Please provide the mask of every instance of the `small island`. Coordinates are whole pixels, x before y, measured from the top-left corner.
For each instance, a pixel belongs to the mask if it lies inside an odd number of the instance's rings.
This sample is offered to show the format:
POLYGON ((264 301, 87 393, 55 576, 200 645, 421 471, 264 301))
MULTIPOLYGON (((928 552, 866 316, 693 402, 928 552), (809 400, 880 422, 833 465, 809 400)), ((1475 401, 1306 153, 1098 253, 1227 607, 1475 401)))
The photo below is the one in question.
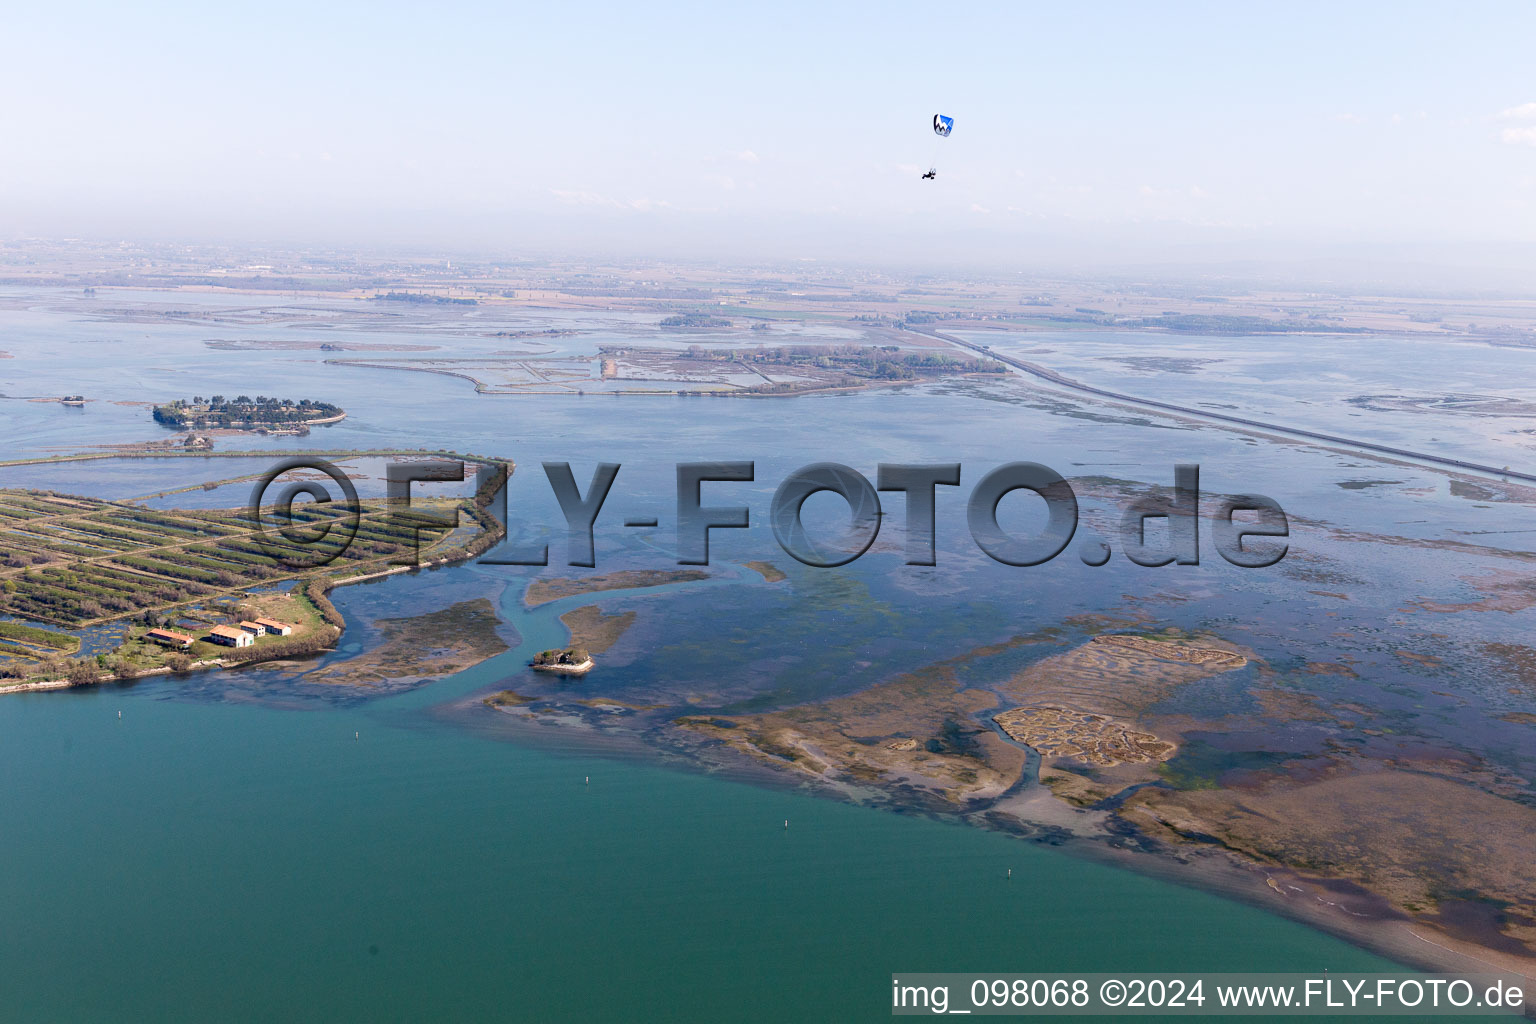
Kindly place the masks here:
POLYGON ((666 570, 662 569, 642 569, 638 570, 622 570, 594 576, 534 580, 526 588, 524 599, 529 608, 548 602, 580 594, 589 594, 615 590, 660 586, 673 583, 690 582, 709 578, 709 573, 695 569, 666 570))
POLYGON ((373 297, 378 300, 433 305, 462 305, 473 306, 478 304, 478 300, 470 297, 458 297, 421 293, 389 291, 383 294, 377 294, 373 297))
POLYGON ((175 428, 222 428, 242 430, 278 430, 304 433, 309 426, 339 421, 346 415, 341 408, 332 404, 305 399, 298 401, 261 396, 252 397, 244 395, 229 399, 222 395, 207 397, 195 396, 189 400, 177 400, 154 407, 153 416, 157 422, 175 428))
POLYGON ((586 648, 572 647, 563 649, 553 649, 540 652, 530 663, 531 667, 537 671, 574 675, 582 675, 594 668, 594 662, 586 648))
POLYGON ((659 322, 659 326, 665 328, 698 329, 711 329, 728 328, 732 326, 732 320, 704 313, 685 313, 665 317, 659 322))

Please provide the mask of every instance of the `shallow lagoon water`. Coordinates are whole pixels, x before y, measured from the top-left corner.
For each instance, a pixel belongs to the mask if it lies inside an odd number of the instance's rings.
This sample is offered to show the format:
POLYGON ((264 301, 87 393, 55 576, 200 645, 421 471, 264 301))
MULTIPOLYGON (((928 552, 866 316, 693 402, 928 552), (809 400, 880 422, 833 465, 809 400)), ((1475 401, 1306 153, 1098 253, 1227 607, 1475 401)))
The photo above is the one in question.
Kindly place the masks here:
POLYGON ((1209 336, 1118 331, 1033 332, 1026 335, 957 330, 958 336, 1056 371, 1081 382, 1139 397, 1243 415, 1252 418, 1494 465, 1529 464, 1536 451, 1536 407, 1531 407, 1528 381, 1536 370, 1536 349, 1444 338, 1353 335, 1209 336))
MULTIPOLYGON (((1529 506, 1457 491, 1437 472, 1102 407, 1004 380, 788 400, 476 396, 462 380, 323 366, 319 352, 207 350, 203 338, 315 336, 320 327, 131 324, 165 346, 121 373, 93 342, 131 329, 72 313, 25 312, 4 343, 6 393, 90 393, 87 409, 0 401, 0 415, 25 453, 157 437, 146 407, 110 404, 222 390, 336 400, 349 419, 300 439, 232 439, 226 448, 443 447, 516 459, 509 501, 515 533, 551 543, 549 576, 566 575, 562 522, 538 463, 569 459, 582 483, 598 460, 624 464, 598 528, 599 570, 673 567, 676 461, 753 459, 754 483, 707 486, 706 503, 750 505, 754 528, 713 534, 713 581, 577 599, 523 614, 520 593, 541 569, 462 566, 336 591, 351 627, 327 665, 371 644, 374 621, 488 596, 503 608, 513 652, 408 694, 384 697, 305 684, 299 668, 268 668, 0 701, 0 745, 10 782, 0 792, 11 869, 0 883, 2 1016, 318 1019, 525 1016, 535 1019, 666 1015, 674 1019, 883 1017, 890 970, 1385 969, 1382 961, 1276 916, 1007 837, 667 768, 629 746, 603 752, 582 736, 528 743, 473 698, 506 687, 571 685, 620 699, 700 700, 688 709, 731 713, 824 698, 1079 615, 1134 617, 1228 637, 1278 667, 1349 653, 1360 678, 1314 681, 1381 709, 1406 736, 1478 747, 1515 772, 1536 769, 1526 734, 1497 716, 1536 709, 1536 694, 1515 692, 1484 647, 1528 635, 1529 613, 1423 614, 1409 599, 1474 600, 1479 577, 1517 566, 1502 553, 1528 549, 1529 506), (1200 462, 1206 491, 1270 493, 1293 514, 1293 555, 1272 571, 1237 570, 1203 547, 1201 566, 1083 566, 1071 549, 1049 565, 1020 570, 991 563, 965 534, 964 496, 986 470, 1015 458, 1044 462, 1073 477, 1167 484, 1174 462, 1200 462), (939 490, 939 566, 902 566, 903 509, 894 501, 874 550, 842 570, 803 568, 779 551, 765 522, 774 487, 796 467, 823 459, 849 463, 872 477, 879 461, 962 462, 964 487, 939 490), (582 602, 638 613, 636 623, 581 683, 534 681, 524 666, 529 652, 562 640, 557 613, 582 602), (790 578, 770 585, 740 563, 773 560, 790 578), (66 362, 53 379, 36 379, 54 341, 66 362), (662 519, 657 531, 625 531, 616 523, 643 514, 662 519), (1400 650, 1441 656, 1441 668, 1399 657, 1400 650), (1487 551, 1436 547, 1450 537, 1487 551)), ((0 469, 0 485, 49 487, 119 498, 239 472, 239 465, 85 463, 0 469)), ((1082 530, 1113 540, 1120 492, 1084 486, 1082 530)), ((1064 630, 1056 646, 966 666, 981 681, 1089 636, 1086 627, 1064 630)), ((1238 673, 1181 696, 1194 711, 1244 699, 1245 677, 1238 673)), ((492 343, 418 325, 397 339, 448 346, 492 343)), ((180 309, 205 297, 113 296, 180 309)), ((1224 757, 1193 747, 1186 769, 1207 772, 1224 757)), ((575 345, 625 330, 609 316, 575 345)), ((352 330, 347 337, 373 342, 388 332, 352 330)))

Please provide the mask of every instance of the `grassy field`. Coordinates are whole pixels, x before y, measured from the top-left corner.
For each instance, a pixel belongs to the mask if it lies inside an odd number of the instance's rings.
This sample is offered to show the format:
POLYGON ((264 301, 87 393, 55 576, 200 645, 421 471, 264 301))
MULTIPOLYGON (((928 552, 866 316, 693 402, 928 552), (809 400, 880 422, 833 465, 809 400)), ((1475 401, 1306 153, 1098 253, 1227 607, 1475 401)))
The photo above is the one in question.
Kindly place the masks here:
MULTIPOLYGON (((318 549, 287 538, 277 529, 285 523, 264 522, 264 536, 245 510, 165 512, 65 495, 0 490, 0 612, 35 622, 75 629, 151 610, 206 601, 215 596, 306 574, 284 563, 301 561, 318 549)), ((412 527, 393 516, 385 501, 362 501, 354 539, 327 569, 404 564, 411 559, 412 527)), ((345 531, 346 508, 311 505, 295 512, 294 529, 312 537, 329 524, 334 539, 345 531)), ((473 522, 467 501, 416 501, 416 507, 441 513, 458 506, 462 521, 473 522)), ((425 558, 447 536, 448 530, 422 528, 419 549, 425 558)))
MULTIPOLYGON (((7 641, 18 641, 22 643, 65 653, 73 653, 79 649, 81 643, 78 637, 68 634, 26 625, 18 622, 0 622, 0 637, 7 641)), ((16 648, 17 644, 6 644, 7 647, 16 648)))

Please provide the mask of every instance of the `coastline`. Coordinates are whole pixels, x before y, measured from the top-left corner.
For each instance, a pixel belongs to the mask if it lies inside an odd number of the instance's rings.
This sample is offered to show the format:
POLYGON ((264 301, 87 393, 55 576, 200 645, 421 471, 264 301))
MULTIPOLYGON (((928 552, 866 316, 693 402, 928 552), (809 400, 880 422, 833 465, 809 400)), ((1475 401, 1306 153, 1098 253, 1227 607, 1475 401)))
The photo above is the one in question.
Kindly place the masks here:
MULTIPOLYGON (((176 674, 174 670, 166 665, 130 675, 110 675, 91 682, 75 682, 65 679, 34 681, 0 686, 0 695, 87 687, 119 682, 130 682, 157 676, 176 674)), ((231 666, 219 658, 191 663, 182 674, 187 674, 218 668, 226 668, 231 666)), ((280 659, 284 655, 273 655, 271 659, 251 659, 234 664, 254 664, 262 661, 280 659)))
MULTIPOLYGON (((73 452, 69 454, 29 457, 0 461, 0 469, 27 466, 103 460, 119 458, 273 458, 284 453, 277 449, 216 450, 212 449, 187 449, 176 447, 159 448, 150 443, 141 443, 100 451, 73 452)), ((470 456, 444 449, 306 449, 302 450, 305 456, 333 458, 355 458, 401 456, 438 456, 482 464, 499 463, 514 466, 512 461, 470 456)))
MULTIPOLYGON (((1347 892, 1350 884, 1245 860, 1232 851, 1202 846, 1141 848, 1136 843, 1140 836, 1106 832, 1088 818, 1056 799, 1042 786, 1031 786, 974 809, 941 809, 902 802, 897 795, 859 780, 811 780, 794 771, 743 756, 710 762, 687 758, 687 770, 753 785, 809 794, 816 797, 1002 833, 1021 841, 1051 846, 1068 855, 1201 892, 1214 894, 1298 923, 1414 969, 1432 973, 1496 973, 1518 975, 1527 980, 1526 992, 1536 991, 1536 958, 1515 956, 1456 936, 1394 911, 1367 889, 1347 892), (1299 891, 1284 891, 1294 884, 1299 891)), ((1536 1020, 1536 1009, 1527 1004, 1526 1016, 1536 1020)), ((656 748, 646 745, 653 760, 656 748)))
MULTIPOLYGON (((1422 921, 1410 919, 1386 906, 1369 890, 1342 894, 1347 884, 1243 859, 1225 850, 1140 851, 1101 841, 1069 841, 1063 846, 1082 856, 1199 890, 1210 892, 1271 912, 1420 970, 1441 973, 1506 973, 1526 978, 1528 993, 1536 983, 1536 958, 1516 956, 1451 934, 1422 921)), ((1526 1014, 1536 1020, 1536 1007, 1526 1014)))
MULTIPOLYGON (((599 735, 580 728, 563 733, 557 744, 549 739, 546 726, 532 714, 525 720, 507 716, 535 745, 598 756, 631 757, 653 764, 669 764, 692 774, 912 816, 1005 834, 1019 841, 1053 847, 1069 857, 1114 867, 1201 893, 1214 894, 1300 924, 1416 970, 1434 973, 1495 973, 1519 975, 1529 980, 1527 991, 1536 990, 1536 959, 1516 957, 1448 934, 1421 921, 1410 920, 1384 906, 1375 895, 1329 879, 1320 879, 1242 859, 1231 851, 1201 846, 1140 848, 1139 836, 1105 832, 1089 814, 1082 814, 1053 797, 1043 786, 1025 786, 977 808, 938 808, 903 801, 899 795, 857 779, 816 780, 783 766, 744 756, 702 759, 634 734, 630 742, 619 742, 619 734, 599 735), (1310 886, 1302 891, 1285 892, 1292 883, 1310 886)), ((508 704, 515 711, 545 699, 513 692, 508 704)), ((625 706, 595 695, 575 704, 625 706)), ((465 702, 498 706, 482 693, 465 702)))
MULTIPOLYGON (((1134 704, 1153 707, 1176 687, 1230 666, 1201 656, 1176 660, 1105 636, 990 684, 956 677, 953 663, 940 663, 849 695, 763 712, 681 716, 651 739, 713 771, 729 765, 758 778, 836 799, 963 823, 1046 843, 1270 910, 1394 959, 1427 969, 1462 973, 1495 970, 1536 980, 1536 962, 1524 928, 1527 900, 1506 895, 1512 877, 1491 865, 1504 847, 1485 833, 1487 867, 1465 876, 1454 874, 1462 860, 1450 857, 1434 871, 1413 877, 1441 895, 1419 905, 1405 899, 1372 848, 1339 847, 1340 854, 1314 864, 1280 841, 1270 848, 1222 840, 1221 829, 1181 825, 1171 830, 1121 811, 1145 793, 1185 791, 1157 783, 1157 750, 1141 750, 1117 737, 1108 749, 1072 736, 1065 751, 1059 729, 1049 728, 1025 741, 1012 737, 998 720, 1016 703, 1048 710, 1060 688, 1070 690, 1101 716, 1157 730, 1163 740, 1180 738, 1141 718, 1134 704), (1107 671, 1102 659, 1127 654, 1156 657, 1156 662, 1107 671), (1085 678, 1124 682, 1134 677, 1138 686, 1109 685, 1101 692, 1083 689, 1085 678), (1087 779, 1055 767, 1073 759, 1094 766, 1087 779), (1460 879, 1464 889, 1447 889, 1449 876, 1460 879), (952 731, 951 722, 981 726, 952 731), (1102 695, 1113 703, 1095 706, 1102 695)), ((1348 841, 1321 816, 1311 834, 1325 847, 1348 841)), ((1367 769, 1344 778, 1387 777, 1367 769)), ((1332 789, 1304 799, 1332 799, 1332 789)), ((1391 814, 1398 803, 1383 803, 1380 813, 1391 814)), ((1233 800, 1257 799, 1246 789, 1233 800)))
MULTIPOLYGON (((990 809, 963 816, 973 826, 1008 833, 1026 841, 1051 843, 1076 856, 1231 899, 1295 921, 1417 969, 1446 973, 1517 973, 1536 985, 1536 958, 1518 957, 1451 935, 1421 921, 1412 920, 1389 907, 1369 890, 1342 891, 1348 884, 1246 860, 1228 850, 1200 847, 1139 849, 1129 845, 1130 836, 1109 836, 1078 821, 1075 827, 1058 812, 1041 809, 1034 829, 1011 827, 990 809)), ((1025 811, 1052 798, 1046 790, 1032 789, 1003 802, 1025 811)))

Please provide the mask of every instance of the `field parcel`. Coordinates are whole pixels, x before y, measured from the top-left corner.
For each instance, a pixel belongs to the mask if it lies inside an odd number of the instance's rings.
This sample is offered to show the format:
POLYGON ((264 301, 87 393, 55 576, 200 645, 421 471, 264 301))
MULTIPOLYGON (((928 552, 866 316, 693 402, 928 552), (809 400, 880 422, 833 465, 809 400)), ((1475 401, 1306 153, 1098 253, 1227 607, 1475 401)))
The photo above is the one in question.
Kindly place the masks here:
MULTIPOLYGON (((22 621, 0 622, 0 676, 25 680, 67 679, 90 683, 106 676, 129 677, 164 668, 179 670, 204 662, 228 663, 300 655, 333 643, 343 623, 323 595, 338 582, 405 569, 402 559, 417 564, 473 557, 500 537, 501 528, 484 510, 480 497, 413 501, 422 511, 460 510, 458 528, 423 527, 413 560, 411 526, 393 517, 386 500, 362 500, 355 539, 335 560, 319 569, 297 570, 284 565, 282 555, 297 565, 309 550, 269 527, 264 538, 248 510, 158 510, 54 492, 0 489, 0 614, 22 621), (233 648, 216 643, 213 627, 268 617, 297 627, 288 636, 262 635, 233 648), (89 659, 66 659, 81 648, 81 638, 59 630, 99 629, 119 643, 89 659), (145 639, 152 628, 191 636, 188 645, 145 639), (264 593, 288 579, 297 582, 289 594, 264 593)), ((338 504, 295 508, 294 524, 302 531, 350 514, 338 504)))

